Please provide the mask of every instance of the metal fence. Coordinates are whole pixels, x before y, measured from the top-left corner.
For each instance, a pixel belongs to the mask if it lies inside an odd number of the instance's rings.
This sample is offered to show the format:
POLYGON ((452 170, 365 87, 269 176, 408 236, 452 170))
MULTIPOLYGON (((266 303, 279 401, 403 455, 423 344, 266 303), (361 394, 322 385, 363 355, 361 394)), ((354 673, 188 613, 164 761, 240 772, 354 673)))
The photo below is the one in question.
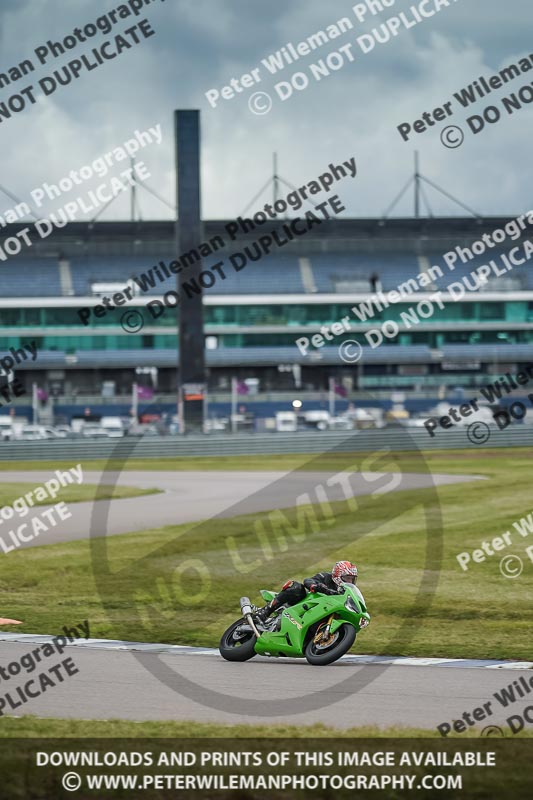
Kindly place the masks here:
POLYGON ((390 428, 379 430, 253 434, 191 435, 180 437, 143 438, 129 437, 104 441, 71 440, 55 441, 0 441, 0 461, 73 461, 122 457, 126 449, 134 459, 211 456, 320 453, 335 449, 343 452, 370 451, 386 447, 394 451, 455 449, 502 448, 533 446, 533 426, 516 425, 502 431, 492 424, 490 428, 477 430, 477 435, 489 432, 490 438, 485 442, 482 437, 476 440, 470 430, 471 441, 466 427, 438 431, 432 438, 425 429, 390 428))

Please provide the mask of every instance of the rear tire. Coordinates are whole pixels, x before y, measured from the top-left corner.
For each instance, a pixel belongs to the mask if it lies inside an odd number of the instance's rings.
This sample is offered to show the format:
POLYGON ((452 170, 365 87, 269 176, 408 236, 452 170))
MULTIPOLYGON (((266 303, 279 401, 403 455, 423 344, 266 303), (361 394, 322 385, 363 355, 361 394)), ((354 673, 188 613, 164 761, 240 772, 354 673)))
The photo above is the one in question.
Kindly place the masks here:
POLYGON ((255 644, 258 638, 252 633, 247 637, 236 640, 233 635, 236 629, 247 621, 241 619, 231 625, 224 633, 221 638, 219 645, 219 651, 223 658, 229 661, 238 662, 243 662, 252 658, 256 655, 255 650, 255 644))
POLYGON ((356 635, 356 630, 350 623, 345 623, 336 631, 339 635, 336 641, 328 648, 318 650, 312 638, 307 644, 305 650, 305 657, 309 664, 316 665, 327 665, 332 663, 337 660, 348 651, 355 641, 356 635))

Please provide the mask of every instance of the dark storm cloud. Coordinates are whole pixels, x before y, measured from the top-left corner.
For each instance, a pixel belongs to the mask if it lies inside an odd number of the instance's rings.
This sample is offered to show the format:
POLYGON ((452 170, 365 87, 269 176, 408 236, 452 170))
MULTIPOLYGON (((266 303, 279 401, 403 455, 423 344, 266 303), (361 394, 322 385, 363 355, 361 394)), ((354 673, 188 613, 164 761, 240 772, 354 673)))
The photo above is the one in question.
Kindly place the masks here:
MULTIPOLYGON (((356 156, 360 170, 357 180, 342 187, 341 195, 350 214, 379 215, 410 175, 414 147, 420 149, 423 172, 483 214, 518 211, 529 204, 529 178, 522 166, 528 161, 531 111, 526 109, 456 151, 445 150, 432 130, 407 144, 400 140, 395 126, 443 103, 458 89, 533 50, 528 32, 533 13, 529 0, 510 0, 505 4, 463 0, 363 57, 284 103, 277 101, 270 114, 258 118, 246 107, 250 91, 213 109, 206 102, 205 91, 218 88, 260 64, 260 60, 291 41, 297 43, 342 17, 351 17, 352 2, 325 3, 311 0, 272 4, 239 0, 167 0, 145 9, 156 35, 115 60, 82 77, 11 120, 0 123, 3 159, 2 182, 21 198, 42 181, 52 182, 130 137, 132 131, 162 123, 165 142, 142 153, 152 176, 151 185, 170 201, 174 194, 172 110, 179 107, 202 109, 204 215, 225 217, 240 212, 270 175, 272 152, 278 151, 281 174, 292 183, 306 182, 330 162, 356 156)), ((47 39, 61 39, 72 30, 121 4, 96 0, 23 2, 0 5, 1 72, 18 63, 47 39)), ((265 76, 260 87, 273 94, 273 84, 337 47, 335 41, 299 65, 285 69, 279 77, 265 76)), ((144 217, 166 217, 171 211, 148 194, 139 194, 144 217)), ((117 199, 103 218, 125 217, 128 213, 127 197, 117 199)), ((456 209, 437 195, 432 200, 434 213, 455 213, 456 209)), ((377 16, 339 40, 339 45, 381 22, 377 16)), ((400 0, 381 19, 410 6, 412 1, 400 0)), ((10 95, 10 86, 0 91, 0 103, 10 95)), ((133 23, 130 18, 117 27, 115 33, 133 23)), ((410 213, 407 201, 397 212, 410 213)), ((67 63, 67 56, 50 67, 67 63)), ((12 205, 6 198, 0 209, 12 205)))

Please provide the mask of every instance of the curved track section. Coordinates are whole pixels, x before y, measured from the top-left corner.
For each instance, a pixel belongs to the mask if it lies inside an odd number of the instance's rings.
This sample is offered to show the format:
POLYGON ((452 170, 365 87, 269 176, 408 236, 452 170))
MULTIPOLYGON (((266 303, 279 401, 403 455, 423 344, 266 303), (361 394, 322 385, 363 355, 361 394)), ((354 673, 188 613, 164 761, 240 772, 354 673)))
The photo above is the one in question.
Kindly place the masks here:
MULTIPOLYGON (((197 471, 177 472, 154 471, 150 472, 124 471, 117 477, 115 473, 83 472, 83 483, 91 484, 107 483, 140 488, 156 488, 164 493, 111 501, 106 532, 102 530, 102 535, 112 535, 192 522, 215 517, 226 517, 292 507, 298 497, 308 491, 310 486, 323 484, 331 477, 331 473, 292 471, 288 472, 201 472, 197 471)), ((21 545, 27 547, 89 538, 93 502, 69 503, 70 518, 38 538, 21 545)), ((434 485, 452 484, 485 479, 480 476, 400 473, 396 491, 427 488, 434 485)), ((30 483, 37 487, 54 474, 49 471, 1 473, 0 481, 30 483)), ((375 489, 372 483, 374 473, 350 473, 350 496, 367 495, 375 489)), ((328 489, 328 501, 346 499, 345 486, 339 484, 328 489)), ((22 519, 26 522, 46 508, 39 506, 22 519)), ((61 502, 61 491, 55 501, 61 502)))

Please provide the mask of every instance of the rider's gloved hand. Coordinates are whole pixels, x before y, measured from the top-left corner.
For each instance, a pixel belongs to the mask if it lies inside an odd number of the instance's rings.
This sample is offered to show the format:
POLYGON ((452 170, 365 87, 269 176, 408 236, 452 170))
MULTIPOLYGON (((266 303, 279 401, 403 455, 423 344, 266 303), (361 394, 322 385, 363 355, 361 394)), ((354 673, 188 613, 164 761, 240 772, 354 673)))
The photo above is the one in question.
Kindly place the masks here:
POLYGON ((335 592, 329 589, 325 584, 320 583, 316 583, 311 585, 310 592, 314 593, 315 592, 319 592, 328 595, 335 594, 335 592))

